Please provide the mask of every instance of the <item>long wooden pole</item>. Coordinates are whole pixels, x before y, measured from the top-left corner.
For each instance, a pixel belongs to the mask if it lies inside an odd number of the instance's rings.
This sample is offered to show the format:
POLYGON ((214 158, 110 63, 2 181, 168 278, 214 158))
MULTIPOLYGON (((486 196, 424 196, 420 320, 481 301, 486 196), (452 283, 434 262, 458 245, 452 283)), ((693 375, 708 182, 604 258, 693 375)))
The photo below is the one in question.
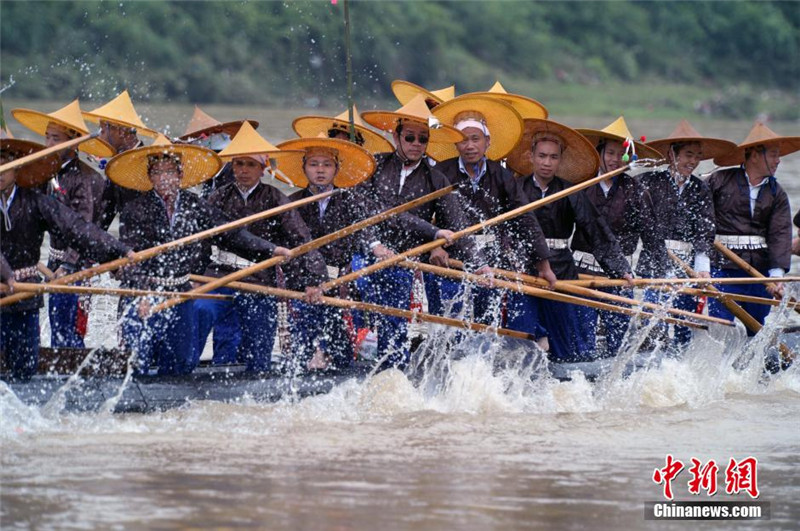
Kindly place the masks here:
POLYGON ((351 50, 350 27, 349 4, 348 0, 343 0, 344 31, 345 37, 346 69, 347 96, 348 106, 349 130, 350 142, 356 142, 356 133, 354 117, 354 107, 352 73, 352 57, 351 50))
MULTIPOLYGON (((726 297, 737 302, 741 302, 772 306, 779 306, 782 304, 780 300, 768 298, 744 295, 724 292, 726 297)), ((675 292, 693 296, 704 296, 716 298, 720 297, 720 292, 707 289, 689 288, 680 288, 675 292)), ((799 308, 798 303, 788 302, 787 306, 793 309, 799 308)))
MULTIPOLYGON (((54 280, 49 284, 65 285, 74 283, 133 264, 144 261, 171 250, 182 247, 255 222, 264 219, 275 216, 304 205, 322 200, 340 192, 341 188, 319 194, 261 212, 194 234, 134 253, 131 258, 126 257, 118 259, 67 275, 54 280)), ((0 307, 12 304, 36 295, 29 293, 19 293, 0 300, 0 307)))
POLYGON ((68 141, 43 149, 7 163, 0 166, 0 173, 15 169, 29 163, 52 154, 60 152, 64 150, 69 149, 82 143, 95 138, 99 136, 100 132, 84 135, 68 141))
MULTIPOLYGON (((366 227, 379 223, 395 215, 413 209, 420 205, 450 193, 455 189, 455 185, 451 185, 411 201, 385 211, 330 234, 317 238, 290 250, 290 257, 277 256, 211 281, 190 291, 190 293, 205 293, 226 285, 234 281, 238 281, 255 273, 283 263, 293 258, 300 256, 351 234, 366 227)), ((168 300, 152 308, 152 313, 156 313, 179 303, 181 300, 168 300)))
MULTIPOLYGON (((192 294, 188 292, 166 292, 147 290, 104 287, 79 286, 71 285, 57 285, 47 284, 14 282, 14 292, 23 292, 36 294, 49 293, 85 294, 102 295, 126 296, 130 297, 141 296, 177 297, 183 299, 217 299, 222 300, 229 299, 232 297, 226 295, 212 294, 192 294)), ((4 284, 0 284, 0 291, 6 292, 9 288, 4 284)))
MULTIPOLYGON (((507 221, 578 192, 597 183, 628 170, 631 165, 627 165, 618 169, 577 184, 554 194, 527 204, 454 233, 451 242, 478 232, 484 229, 507 221)), ((447 243, 444 238, 439 238, 428 243, 415 247, 404 252, 338 278, 331 280, 320 285, 323 291, 328 291, 341 285, 400 263, 407 259, 430 251, 447 243)))
MULTIPOLYGON (((745 277, 737 278, 653 278, 655 279, 642 278, 632 279, 633 285, 637 287, 664 286, 687 284, 698 285, 729 285, 763 283, 792 282, 800 281, 800 277, 792 276, 793 277, 773 278, 768 277, 764 278, 745 277)), ((627 280, 620 279, 585 279, 562 281, 572 285, 593 288, 622 287, 630 286, 627 280)))
MULTIPOLYGON (((530 340, 534 339, 531 335, 526 333, 502 328, 493 327, 479 323, 432 315, 427 313, 405 310, 368 303, 331 297, 323 296, 320 303, 340 308, 377 313, 414 320, 449 326, 462 329, 495 334, 530 340)), ((300 292, 248 283, 233 281, 226 284, 231 288, 244 291, 259 293, 276 297, 298 300, 302 300, 306 294, 300 292)), ((197 275, 190 275, 191 280, 199 282, 213 282, 216 278, 197 275)))

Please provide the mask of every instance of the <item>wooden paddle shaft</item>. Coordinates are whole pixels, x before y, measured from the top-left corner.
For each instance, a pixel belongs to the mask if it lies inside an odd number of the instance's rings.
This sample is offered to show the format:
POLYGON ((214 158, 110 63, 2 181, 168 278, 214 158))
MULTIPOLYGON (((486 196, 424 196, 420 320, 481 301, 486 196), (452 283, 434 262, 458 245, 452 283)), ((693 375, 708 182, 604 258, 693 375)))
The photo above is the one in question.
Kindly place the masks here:
POLYGON ((15 169, 41 158, 69 149, 89 140, 91 140, 99 136, 99 132, 84 135, 62 143, 41 150, 4 164, 0 165, 0 173, 15 169))
MULTIPOLYGON (((436 324, 440 324, 457 328, 489 333, 530 340, 536 339, 529 334, 522 332, 489 326, 479 323, 432 315, 427 313, 405 310, 356 301, 323 296, 321 299, 321 303, 331 306, 347 309, 376 313, 436 324)), ((298 300, 304 300, 305 293, 271 287, 263 286, 256 284, 233 281, 226 284, 231 288, 244 291, 259 293, 276 297, 298 300)), ((199 282, 209 282, 217 280, 211 277, 196 275, 190 275, 191 280, 199 282)))
MULTIPOLYGON (((800 281, 800 277, 792 276, 793 277, 773 278, 769 277, 763 278, 748 277, 736 278, 656 278, 652 279, 644 278, 638 278, 632 280, 635 287, 669 286, 670 285, 691 284, 695 285, 708 284, 729 285, 763 283, 792 282, 800 281)), ((581 279, 577 280, 561 281, 572 285, 593 288, 622 287, 630 286, 626 280, 618 279, 613 279, 581 279)))
MULTIPOLYGON (((773 306, 779 306, 782 304, 780 300, 730 293, 723 294, 730 299, 738 302, 742 302, 773 306)), ((677 293, 695 296, 704 296, 716 298, 720 297, 720 291, 713 291, 709 289, 685 288, 679 288, 677 293)), ((798 307, 797 303, 788 302, 787 306, 791 308, 797 309, 798 307)))
POLYGON ((142 296, 177 297, 183 299, 193 299, 197 298, 208 299, 216 299, 223 300, 232 298, 226 295, 212 294, 193 294, 189 292, 164 292, 148 290, 119 288, 94 287, 86 286, 62 285, 57 285, 15 282, 14 286, 14 290, 33 294, 50 293, 87 294, 104 295, 127 296, 131 297, 142 296))

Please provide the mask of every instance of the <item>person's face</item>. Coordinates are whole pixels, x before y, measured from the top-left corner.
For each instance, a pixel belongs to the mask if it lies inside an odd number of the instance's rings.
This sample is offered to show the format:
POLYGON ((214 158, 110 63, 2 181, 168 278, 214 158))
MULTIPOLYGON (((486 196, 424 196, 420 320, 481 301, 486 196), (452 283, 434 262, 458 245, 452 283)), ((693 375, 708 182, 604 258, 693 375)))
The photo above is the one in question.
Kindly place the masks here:
POLYGON ((106 121, 100 120, 100 138, 108 143, 117 150, 124 149, 132 141, 132 137, 135 137, 135 133, 131 133, 129 128, 120 126, 106 121))
POLYGON ((608 172, 616 170, 622 167, 622 157, 625 151, 620 141, 608 140, 603 149, 602 153, 604 172, 608 172))
POLYGON ((480 129, 473 127, 467 127, 461 132, 465 135, 466 139, 455 144, 460 156, 465 163, 474 164, 482 159, 490 145, 490 138, 483 133, 480 129))
POLYGON ((151 164, 148 174, 154 189, 161 197, 170 197, 175 195, 180 188, 180 184, 182 173, 180 166, 176 161, 170 160, 161 160, 151 164))
POLYGON ((260 180, 263 174, 265 168, 257 161, 248 157, 241 157, 239 158, 234 158, 232 162, 234 176, 237 183, 241 188, 249 189, 256 185, 260 180))
POLYGON ((533 149, 532 155, 533 169, 534 175, 544 182, 549 182, 555 177, 561 160, 561 148, 557 143, 546 140, 537 143, 533 149))
POLYGON ((50 123, 47 127, 45 132, 46 146, 51 147, 65 142, 71 139, 71 137, 67 129, 56 124, 50 123))
MULTIPOLYGON (((5 193, 3 194, 10 192, 13 187, 16 181, 16 169, 11 169, 4 172, 0 173, 0 192, 5 193)), ((0 164, 5 164, 11 162, 11 159, 7 157, 0 157, 0 164)))
POLYGON ((760 174, 759 177, 774 176, 780 163, 780 145, 774 145, 764 150, 761 148, 756 149, 754 153, 750 156, 751 161, 747 166, 748 170, 748 174, 760 174))
POLYGON ((337 173, 337 167, 335 161, 330 157, 320 155, 316 155, 306 159, 304 166, 304 171, 307 178, 311 184, 320 187, 325 187, 331 185, 337 173))
POLYGON ((689 177, 702 160, 702 152, 700 143, 691 143, 683 146, 676 155, 672 149, 669 156, 672 158, 672 166, 675 171, 683 177, 689 177))
POLYGON ((410 161, 414 163, 422 159, 426 151, 429 138, 429 128, 425 125, 410 122, 403 125, 401 134, 395 133, 393 134, 396 145, 402 149, 401 153, 410 161))

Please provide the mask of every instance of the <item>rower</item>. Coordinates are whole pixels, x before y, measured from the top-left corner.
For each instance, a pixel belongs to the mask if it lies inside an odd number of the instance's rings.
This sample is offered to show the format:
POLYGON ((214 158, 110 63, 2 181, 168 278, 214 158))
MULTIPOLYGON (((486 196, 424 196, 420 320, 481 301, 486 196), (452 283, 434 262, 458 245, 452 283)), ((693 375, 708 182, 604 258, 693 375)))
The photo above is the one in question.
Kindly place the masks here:
MULTIPOLYGON (((458 193, 467 205, 466 213, 469 225, 474 225, 527 204, 527 200, 512 172, 499 163, 516 145, 521 137, 523 126, 522 119, 514 108, 501 101, 477 96, 460 96, 438 106, 432 113, 444 123, 453 126, 465 135, 466 140, 453 144, 433 144, 428 148, 429 155, 439 162, 436 166, 452 183, 458 185, 458 193)), ((534 213, 530 212, 487 230, 474 238, 482 254, 478 260, 485 260, 503 269, 515 269, 516 264, 534 264, 538 273, 552 283, 556 280, 548 262, 549 250, 545 237, 534 213)), ((450 308, 450 313, 459 314, 462 283, 426 273, 425 282, 429 313, 441 315, 445 306, 450 308)), ((487 324, 499 325, 502 292, 484 287, 473 286, 473 320, 487 324)))
MULTIPOLYGON (((115 154, 115 150, 101 139, 96 138, 60 152, 60 167, 49 183, 49 192, 59 201, 75 211, 87 222, 99 225, 103 214, 103 195, 105 187, 105 178, 78 157, 78 149, 94 157, 109 158, 115 154)), ((90 298, 72 294, 51 293, 48 298, 48 307, 52 347, 84 348, 85 325, 88 318, 90 298)), ((82 117, 78 99, 64 107, 48 114, 28 109, 14 109, 11 114, 24 126, 34 132, 45 137, 48 148, 90 133, 82 117)), ((57 278, 91 265, 54 232, 50 237, 48 267, 57 278)))
MULTIPOLYGON (((420 94, 396 111, 372 111, 363 113, 363 120, 380 130, 393 133, 396 148, 393 153, 382 154, 377 157, 377 168, 373 176, 359 187, 359 192, 372 215, 448 186, 447 177, 430 165, 425 156, 428 142, 456 142, 464 139, 463 134, 450 126, 439 124, 425 103, 424 96, 420 94)), ((378 226, 380 241, 393 251, 399 253, 439 238, 451 241, 453 231, 466 227, 463 205, 456 194, 449 194, 385 221, 378 226)), ((413 273, 406 268, 394 267, 384 269, 358 283, 363 299, 369 302, 405 309, 409 308, 413 277, 413 273)), ((408 364, 407 322, 404 318, 378 316, 378 353, 385 357, 382 368, 396 367, 403 368, 408 364)), ((449 254, 441 246, 430 253, 430 262, 436 265, 446 266, 449 254)), ((469 242, 460 240, 452 247, 466 259, 471 255, 469 242)), ((353 270, 359 269, 368 264, 355 259, 353 270)))
MULTIPOLYGON (((725 140, 703 137, 687 121, 683 120, 667 138, 648 142, 648 146, 658 151, 665 159, 668 165, 665 169, 649 172, 639 176, 644 189, 645 218, 653 221, 642 234, 642 249, 637 266, 637 274, 645 278, 661 278, 668 276, 685 278, 686 274, 676 262, 669 257, 668 251, 692 266, 700 278, 710 278, 710 252, 713 245, 715 229, 713 205, 708 185, 692 174, 701 161, 709 159, 729 149, 733 145, 725 140)), ((674 326, 672 341, 668 337, 667 325, 659 324, 654 329, 648 344, 654 340, 676 353, 688 344, 692 336, 691 328, 681 326, 674 326)), ((694 313, 698 304, 696 297, 685 295, 673 296, 654 290, 645 290, 645 300, 649 302, 667 302, 671 298, 673 307, 694 313)))
MULTIPOLYGON (((120 216, 120 238, 139 251, 157 246, 228 222, 225 214, 186 189, 198 185, 216 173, 223 163, 215 153, 199 146, 171 144, 165 137, 159 136, 151 146, 139 148, 118 155, 108 163, 106 174, 118 185, 141 192, 139 197, 127 204, 120 216)), ((123 346, 136 355, 135 373, 147 374, 153 361, 157 359, 159 375, 188 374, 197 366, 200 355, 197 345, 195 311, 191 300, 150 316, 151 307, 162 301, 164 297, 148 296, 121 300, 123 346)), ((198 242, 159 255, 122 271, 122 283, 127 287, 160 291, 187 291, 191 288, 188 275, 199 268, 203 245, 198 242)), ((212 239, 213 243, 250 260, 260 261, 277 254, 286 254, 286 250, 255 236, 244 229, 225 232, 212 239)), ((249 361, 248 368, 254 370, 268 369, 268 362, 261 364, 262 356, 249 361)), ((262 354, 268 358, 272 345, 262 354)))
MULTIPOLYGON (((353 225, 367 216, 361 197, 352 188, 371 176, 375 167, 375 160, 368 151, 349 141, 324 137, 289 140, 277 146, 282 150, 302 150, 302 159, 291 158, 281 164, 282 171, 295 185, 303 189, 291 195, 289 199, 295 201, 343 187, 344 192, 318 202, 305 205, 297 209, 311 231, 312 238, 316 239, 353 225)), ((351 364, 353 357, 353 345, 345 325, 344 313, 341 309, 328 306, 311 306, 301 303, 296 305, 299 312, 307 318, 298 321, 297 329, 302 361, 308 369, 344 368, 351 364)), ((377 260, 392 256, 392 252, 379 242, 375 227, 368 227, 319 249, 325 260, 330 278, 334 279, 346 271, 356 253, 370 254, 377 260)))
MULTIPOLYGON (((626 172, 606 179, 583 192, 605 220, 619 242, 623 253, 631 264, 642 232, 646 227, 649 219, 644 216, 644 190, 638 180, 626 172)), ((627 161, 622 161, 625 155, 629 161, 633 154, 640 159, 662 159, 659 152, 635 140, 624 119, 621 115, 617 120, 600 130, 588 129, 576 129, 595 146, 600 158, 599 174, 605 174, 621 168, 627 161)), ((630 316, 621 313, 587 308, 581 310, 585 317, 588 344, 595 344, 598 320, 605 332, 605 349, 599 357, 613 357, 618 353, 630 321, 630 316)), ((592 245, 583 231, 579 229, 574 234, 571 246, 574 260, 580 274, 603 275, 603 270, 591 251, 592 245)), ((630 298, 634 295, 630 287, 603 288, 606 292, 630 298)))
MULTIPOLYGON (((36 282, 40 280, 37 267, 45 230, 88 259, 105 261, 131 254, 130 247, 118 241, 96 226, 86 221, 77 213, 51 196, 39 192, 33 189, 45 183, 59 169, 60 161, 58 154, 53 154, 0 174, 0 248, 16 281, 36 282)), ((39 330, 39 309, 43 304, 43 297, 37 296, 2 308, 2 326, 0 330, 0 350, 4 353, 11 379, 29 380, 37 370, 40 343, 39 330)), ((3 138, 0 142, 0 163, 4 164, 40 150, 45 147, 31 142, 3 138)))
MULTIPOLYGON (((569 188, 570 184, 587 180, 597 173, 599 158, 594 146, 578 132, 562 124, 542 119, 526 119, 523 138, 507 159, 509 166, 521 175, 521 186, 529 203, 569 188)), ((613 233, 597 210, 584 194, 576 193, 535 210, 536 216, 542 228, 550 250, 549 262, 558 280, 578 279, 578 271, 569 248, 569 238, 578 227, 591 244, 591 251, 609 277, 632 280, 631 267, 625 258, 613 233)), ((513 293, 509 296, 508 327, 527 332, 537 337, 548 336, 551 360, 561 362, 592 361, 595 357, 595 344, 587 344, 586 338, 590 336, 584 329, 586 322, 580 306, 513 293)), ((532 269, 529 263, 525 269, 532 269)))
MULTIPOLYGON (((717 240, 762 274, 772 277, 782 277, 790 267, 792 243, 792 227, 789 201, 786 193, 775 177, 781 157, 800 150, 800 137, 779 136, 762 123, 756 123, 744 141, 727 152, 714 157, 714 162, 721 166, 739 166, 715 171, 707 181, 712 195, 717 227, 717 240)), ((784 290, 781 283, 765 284, 726 285, 718 287, 722 291, 761 297, 772 296, 780 298, 784 290)), ((716 278, 749 276, 748 274, 716 251, 712 256, 712 275, 716 278)), ((743 302, 742 307, 763 325, 771 307, 743 302)), ((733 320, 732 314, 720 303, 712 301, 709 310, 710 315, 733 320)), ((748 329, 748 336, 755 333, 748 329)))

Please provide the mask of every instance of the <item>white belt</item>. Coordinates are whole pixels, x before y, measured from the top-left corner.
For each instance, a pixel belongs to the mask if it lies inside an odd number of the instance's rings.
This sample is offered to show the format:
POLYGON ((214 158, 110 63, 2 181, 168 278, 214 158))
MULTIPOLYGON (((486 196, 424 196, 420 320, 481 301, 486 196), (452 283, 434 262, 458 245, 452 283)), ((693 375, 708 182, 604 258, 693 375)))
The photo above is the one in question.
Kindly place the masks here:
POLYGON ((236 254, 224 251, 215 246, 212 246, 212 253, 211 257, 212 261, 218 264, 224 265, 239 269, 243 269, 255 265, 254 263, 237 255, 236 254))
POLYGON ((550 250, 558 250, 567 249, 569 245, 569 239, 562 239, 546 238, 546 242, 550 250))
POLYGON ((180 277, 162 277, 148 276, 144 277, 146 281, 150 284, 168 288, 172 288, 180 286, 190 281, 190 276, 191 275, 187 274, 180 277))
POLYGON ((335 279, 339 277, 340 271, 338 267, 332 266, 326 266, 328 275, 331 280, 335 279))
POLYGON ((672 240, 666 239, 665 244, 667 249, 677 253, 686 254, 691 254, 693 251, 693 243, 676 240, 672 240))
POLYGON ((573 256, 577 267, 591 271, 600 273, 604 273, 604 271, 596 259, 593 254, 577 250, 573 251, 573 256))
POLYGON ((49 259, 56 261, 66 261, 67 250, 57 249, 51 247, 49 251, 49 259))
POLYGON ((721 243, 731 249, 762 249, 767 248, 766 238, 762 236, 748 235, 716 235, 715 240, 721 243))
POLYGON ((15 281, 20 281, 37 277, 39 275, 37 266, 31 266, 29 267, 23 268, 13 271, 13 276, 15 281))

